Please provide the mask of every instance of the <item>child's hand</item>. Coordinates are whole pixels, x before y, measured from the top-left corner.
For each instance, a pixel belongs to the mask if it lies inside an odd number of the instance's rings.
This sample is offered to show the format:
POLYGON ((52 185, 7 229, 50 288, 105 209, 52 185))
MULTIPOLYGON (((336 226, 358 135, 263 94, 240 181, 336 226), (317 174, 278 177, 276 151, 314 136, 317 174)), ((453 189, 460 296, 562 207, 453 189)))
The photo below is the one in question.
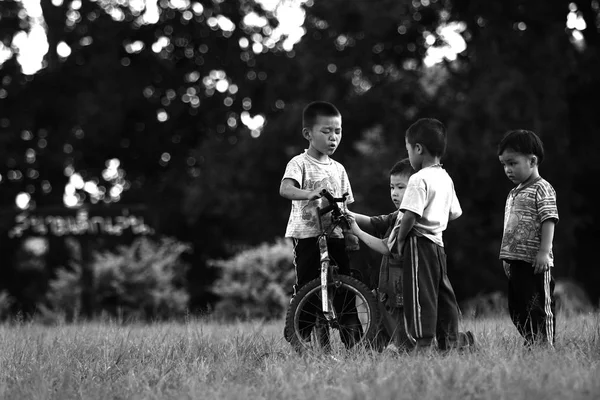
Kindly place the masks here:
POLYGON ((354 216, 351 212, 347 212, 346 216, 351 232, 355 234, 355 235, 360 231, 360 227, 358 225, 354 216))
POLYGON ((321 191, 325 188, 319 187, 317 188, 316 188, 312 191, 308 193, 307 198, 307 200, 314 200, 318 199, 322 197, 321 191))
POLYGON ((539 251, 537 255, 533 265, 534 269, 534 274, 539 274, 549 270, 550 269, 551 261, 549 252, 543 251, 539 251))
POLYGON ((508 277, 506 278, 510 278, 510 264, 508 262, 504 261, 502 261, 503 268, 506 276, 508 277))
POLYGON ((403 254, 403 249, 405 241, 405 240, 401 241, 398 241, 397 244, 398 254, 400 258, 403 254))

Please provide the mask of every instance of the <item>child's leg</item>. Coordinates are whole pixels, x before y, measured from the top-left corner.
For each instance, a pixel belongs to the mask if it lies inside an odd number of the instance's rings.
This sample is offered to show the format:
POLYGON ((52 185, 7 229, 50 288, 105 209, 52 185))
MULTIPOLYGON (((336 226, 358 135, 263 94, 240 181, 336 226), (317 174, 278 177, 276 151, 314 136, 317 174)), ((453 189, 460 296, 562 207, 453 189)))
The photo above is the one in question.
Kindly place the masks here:
MULTIPOLYGON (((338 296, 334 299, 334 306, 338 312, 345 310, 339 322, 346 328, 340 331, 342 340, 347 347, 351 347, 356 341, 360 340, 362 332, 362 326, 356 310, 356 297, 352 295, 342 297, 338 296)), ((344 239, 329 238, 327 243, 330 256, 339 268, 339 273, 350 275, 350 265, 345 243, 344 239)))
POLYGON ((403 251, 403 273, 404 277, 403 282, 404 308, 407 325, 407 333, 416 340, 417 347, 424 347, 431 346, 436 332, 438 293, 438 286, 440 278, 440 268, 438 264, 438 257, 435 244, 428 239, 410 235, 405 243, 403 251))
POLYGON ((393 317, 396 323, 395 328, 396 329, 394 338, 396 346, 400 349, 407 350, 413 349, 415 345, 414 340, 407 332, 407 327, 404 310, 404 307, 396 307, 391 309, 390 313, 393 317))
POLYGON ((380 314, 380 320, 378 332, 376 338, 376 345, 378 350, 381 351, 391 343, 393 342, 396 323, 396 321, 390 312, 389 301, 390 294, 389 279, 390 272, 388 256, 383 256, 379 270, 376 295, 377 293, 377 301, 380 314))
POLYGON ((393 334, 394 330, 395 322, 384 302, 383 302, 378 299, 377 303, 380 315, 380 318, 378 324, 378 328, 373 345, 379 352, 386 348, 389 344, 393 342, 393 334))
POLYGON ((439 261, 441 268, 441 277, 439 286, 436 334, 440 350, 444 350, 458 345, 458 306, 454 291, 447 275, 447 271, 446 256, 444 248, 437 246, 437 250, 439 261))
POLYGON ((513 321, 519 332, 525 339, 527 344, 532 344, 539 340, 552 344, 554 343, 555 316, 555 308, 553 296, 554 284, 550 271, 542 274, 534 274, 534 270, 531 264, 520 261, 510 261, 510 272, 508 298, 509 302, 509 312, 513 321))
POLYGON ((318 238, 294 239, 294 259, 293 257, 296 275, 296 282, 294 286, 294 296, 302 286, 319 276, 320 270, 320 258, 317 239, 318 238))
POLYGON ((386 314, 389 320, 389 332, 394 342, 399 349, 411 349, 414 345, 407 333, 404 315, 404 300, 402 283, 403 281, 403 271, 402 264, 390 258, 386 264, 388 272, 380 281, 380 285, 384 286, 386 290, 386 314))
MULTIPOLYGON (((307 283, 319 276, 319 254, 317 242, 317 238, 308 238, 304 239, 294 239, 294 263, 296 274, 296 282, 293 289, 293 296, 295 296, 300 288, 307 283)), ((311 328, 315 322, 314 317, 318 310, 310 308, 312 304, 307 304, 304 311, 299 328, 305 338, 311 334, 311 328)), ((284 329, 284 335, 288 342, 292 333, 287 325, 284 329)))
POLYGON ((534 321, 535 336, 538 341, 546 343, 550 345, 554 345, 555 339, 555 328, 556 320, 554 294, 554 280, 552 276, 551 270, 538 274, 534 274, 534 279, 536 283, 536 290, 539 301, 539 306, 534 309, 532 313, 532 318, 534 321))
POLYGON ((529 318, 531 309, 530 302, 534 297, 533 269, 531 265, 527 263, 514 261, 510 261, 510 273, 508 283, 508 304, 510 317, 513 323, 522 337, 529 343, 533 343, 533 332, 531 328, 531 322, 529 318))

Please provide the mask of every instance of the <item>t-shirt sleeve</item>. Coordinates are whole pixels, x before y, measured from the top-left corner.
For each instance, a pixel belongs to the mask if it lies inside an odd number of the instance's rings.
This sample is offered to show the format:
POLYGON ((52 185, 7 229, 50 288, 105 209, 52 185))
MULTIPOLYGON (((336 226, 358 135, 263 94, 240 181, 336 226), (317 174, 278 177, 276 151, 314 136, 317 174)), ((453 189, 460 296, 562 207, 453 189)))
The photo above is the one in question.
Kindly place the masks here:
POLYGON ((462 209, 459 202, 454 186, 452 186, 452 195, 450 207, 449 220, 453 220, 459 218, 462 214, 462 209))
POLYGON ((382 215, 370 217, 370 221, 375 231, 376 236, 380 238, 384 238, 388 230, 395 222, 397 214, 396 212, 392 213, 393 214, 382 215))
POLYGON ((420 177, 413 175, 409 179, 403 199, 399 209, 403 212, 410 211, 416 214, 420 217, 422 216, 427 202, 427 190, 425 182, 420 177))
POLYGON ((556 193, 552 186, 548 185, 541 185, 538 189, 536 198, 538 214, 541 222, 543 223, 547 220, 553 220, 558 223, 559 218, 556 197, 556 193))
POLYGON ((340 196, 344 194, 344 193, 348 193, 348 197, 346 199, 346 204, 350 204, 354 202, 353 192, 352 191, 350 183, 349 178, 345 169, 342 164, 338 164, 340 168, 340 179, 341 191, 340 196))
POLYGON ((304 187, 303 186, 303 167, 297 158, 293 158, 288 162, 282 178, 282 182, 285 179, 291 179, 297 182, 300 188, 304 187))

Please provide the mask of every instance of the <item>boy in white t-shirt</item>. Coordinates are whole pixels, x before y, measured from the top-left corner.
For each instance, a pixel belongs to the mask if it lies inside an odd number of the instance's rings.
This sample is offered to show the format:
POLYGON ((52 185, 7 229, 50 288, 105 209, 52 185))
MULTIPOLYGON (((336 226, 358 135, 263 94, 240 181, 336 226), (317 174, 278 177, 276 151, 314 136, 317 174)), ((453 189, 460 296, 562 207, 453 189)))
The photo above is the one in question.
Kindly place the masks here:
POLYGON ((405 137, 406 146, 411 164, 416 172, 410 178, 399 210, 403 213, 401 220, 395 226, 388 243, 391 251, 397 251, 403 262, 403 283, 404 309, 408 333, 416 342, 416 350, 432 348, 435 338, 440 351, 460 346, 458 329, 459 309, 452 286, 447 275, 446 257, 442 233, 447 227, 448 222, 459 217, 462 213, 452 179, 442 167, 441 158, 445 152, 447 140, 445 127, 439 120, 425 118, 417 121, 408 128, 405 137))
MULTIPOLYGON (((350 213, 354 217, 350 224, 353 233, 370 248, 383 255, 380 268, 378 285, 377 289, 381 316, 380 330, 376 336, 375 347, 381 349, 391 343, 395 345, 398 350, 403 351, 410 350, 416 345, 407 334, 404 312, 403 278, 403 262, 396 252, 390 252, 388 245, 389 238, 394 228, 402 218, 402 212, 398 210, 403 200, 410 178, 415 172, 410 164, 410 160, 406 158, 395 164, 390 171, 390 184, 391 198, 396 208, 395 212, 389 214, 369 217, 358 213, 350 213), (376 236, 371 235, 369 231, 375 234, 376 236)), ((471 331, 458 332, 458 347, 462 349, 469 347, 475 347, 475 340, 471 331)))

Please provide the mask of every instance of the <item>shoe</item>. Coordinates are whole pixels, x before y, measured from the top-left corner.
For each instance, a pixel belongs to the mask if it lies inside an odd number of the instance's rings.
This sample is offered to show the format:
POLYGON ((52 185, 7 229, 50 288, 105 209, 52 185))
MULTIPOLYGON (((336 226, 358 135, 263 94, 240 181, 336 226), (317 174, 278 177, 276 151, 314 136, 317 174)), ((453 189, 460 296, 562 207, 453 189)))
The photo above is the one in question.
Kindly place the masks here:
POLYGON ((458 345, 458 349, 461 350, 473 350, 476 348, 475 339, 473 334, 470 330, 465 332, 459 332, 458 345))
POLYGON ((392 343, 390 343, 381 351, 380 352, 387 355, 394 356, 399 356, 401 353, 400 349, 394 344, 392 343))
POLYGON ((475 347, 475 339, 473 334, 471 331, 467 331, 466 333, 467 343, 469 347, 475 347))

